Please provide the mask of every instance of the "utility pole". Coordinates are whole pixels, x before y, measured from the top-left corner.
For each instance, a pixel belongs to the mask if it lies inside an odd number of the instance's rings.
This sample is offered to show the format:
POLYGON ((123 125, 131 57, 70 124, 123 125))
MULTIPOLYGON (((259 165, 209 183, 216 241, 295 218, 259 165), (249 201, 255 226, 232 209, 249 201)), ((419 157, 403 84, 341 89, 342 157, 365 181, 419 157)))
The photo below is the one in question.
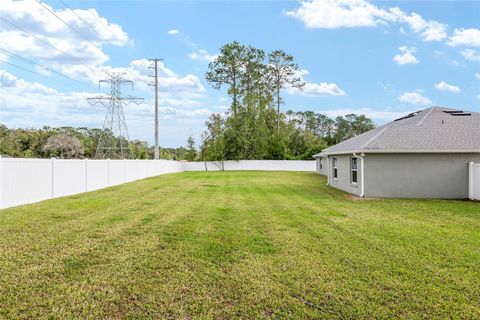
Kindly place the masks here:
POLYGON ((149 67, 150 69, 154 69, 154 76, 152 76, 156 79, 154 81, 155 95, 155 104, 154 102, 155 110, 155 138, 154 155, 154 159, 157 160, 159 159, 159 136, 158 127, 159 123, 158 114, 158 62, 164 59, 154 58, 149 60, 155 63, 153 67, 149 67))

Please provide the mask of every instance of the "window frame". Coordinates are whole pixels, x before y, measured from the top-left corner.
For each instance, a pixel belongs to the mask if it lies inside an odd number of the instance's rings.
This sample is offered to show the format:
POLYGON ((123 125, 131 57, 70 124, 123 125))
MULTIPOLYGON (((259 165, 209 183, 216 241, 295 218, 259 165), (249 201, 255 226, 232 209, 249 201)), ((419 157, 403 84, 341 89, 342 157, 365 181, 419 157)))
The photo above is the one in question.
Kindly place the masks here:
POLYGON ((319 159, 319 170, 323 170, 323 159, 321 156, 319 159))
POLYGON ((358 159, 360 158, 352 156, 350 160, 350 183, 356 185, 358 182, 358 159), (355 175, 355 180, 357 181, 354 181, 354 177, 355 175), (354 165, 355 162, 355 167, 354 165))
POLYGON ((332 160, 332 176, 333 180, 338 180, 338 159, 337 157, 333 157, 332 160))

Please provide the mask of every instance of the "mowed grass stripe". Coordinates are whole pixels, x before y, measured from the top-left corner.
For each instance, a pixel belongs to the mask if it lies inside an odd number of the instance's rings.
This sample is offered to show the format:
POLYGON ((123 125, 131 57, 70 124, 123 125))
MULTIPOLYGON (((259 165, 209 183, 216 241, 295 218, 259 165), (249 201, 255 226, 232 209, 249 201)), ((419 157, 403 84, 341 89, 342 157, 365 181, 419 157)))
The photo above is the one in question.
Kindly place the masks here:
POLYGON ((188 319, 335 318, 480 318, 480 233, 480 208, 478 203, 435 200, 355 200, 344 193, 326 186, 325 178, 312 173, 288 172, 187 172, 147 179, 90 193, 0 211, 0 318, 82 318, 188 319))

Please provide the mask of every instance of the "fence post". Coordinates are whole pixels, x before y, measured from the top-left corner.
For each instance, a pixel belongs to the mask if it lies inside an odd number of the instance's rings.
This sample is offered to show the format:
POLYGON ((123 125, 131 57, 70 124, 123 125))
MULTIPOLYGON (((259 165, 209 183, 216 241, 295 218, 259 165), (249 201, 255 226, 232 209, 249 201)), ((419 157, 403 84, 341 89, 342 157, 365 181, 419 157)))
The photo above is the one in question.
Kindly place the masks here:
POLYGON ((57 158, 53 157, 51 159, 51 198, 54 198, 55 194, 54 186, 55 180, 55 163, 56 159, 57 158))
POLYGON ((124 166, 124 183, 128 182, 127 181, 126 172, 127 171, 126 166, 127 163, 125 162, 127 161, 125 158, 123 162, 124 166))
POLYGON ((84 159, 85 173, 85 192, 88 192, 88 158, 86 158, 84 159))
POLYGON ((473 192, 473 173, 474 175, 473 168, 473 162, 469 162, 468 171, 469 171, 468 176, 469 182, 468 180, 469 190, 469 199, 472 200, 473 200, 474 197, 473 192))

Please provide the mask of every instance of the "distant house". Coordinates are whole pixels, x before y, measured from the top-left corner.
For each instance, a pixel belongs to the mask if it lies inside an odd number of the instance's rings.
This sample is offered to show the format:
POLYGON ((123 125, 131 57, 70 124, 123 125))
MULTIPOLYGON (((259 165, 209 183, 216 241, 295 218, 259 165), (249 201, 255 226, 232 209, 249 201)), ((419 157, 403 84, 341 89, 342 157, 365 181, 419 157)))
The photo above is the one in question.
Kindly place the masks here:
POLYGON ((480 113, 462 111, 438 107, 433 107, 410 114, 360 135, 330 147, 315 155, 317 163, 317 172, 328 176, 328 185, 359 196, 371 197, 420 198, 436 198, 457 199, 468 198, 468 162, 480 162, 480 113))

